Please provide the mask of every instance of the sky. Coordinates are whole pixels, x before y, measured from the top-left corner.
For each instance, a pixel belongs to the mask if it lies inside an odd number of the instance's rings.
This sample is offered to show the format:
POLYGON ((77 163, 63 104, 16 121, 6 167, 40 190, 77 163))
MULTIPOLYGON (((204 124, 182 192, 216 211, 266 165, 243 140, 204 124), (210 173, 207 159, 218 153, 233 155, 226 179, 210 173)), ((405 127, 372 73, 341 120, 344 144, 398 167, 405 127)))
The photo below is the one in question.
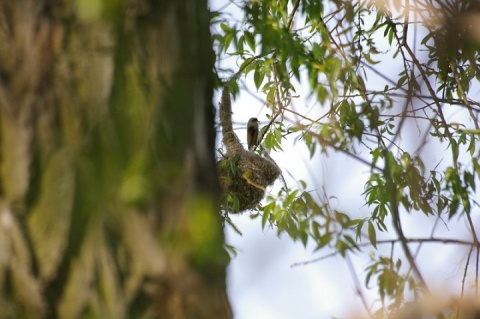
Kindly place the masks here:
MULTIPOLYGON (((360 288, 367 298, 368 306, 379 306, 374 287, 366 288, 364 283, 365 269, 370 261, 368 253, 350 255, 353 272, 343 257, 335 256, 304 265, 293 265, 328 255, 332 252, 326 249, 315 252, 312 245, 305 247, 300 243, 294 243, 287 235, 278 237, 276 229, 267 227, 262 231, 260 219, 250 220, 249 212, 232 216, 232 222, 244 233, 240 236, 228 226, 225 231, 227 243, 237 248, 238 254, 232 260, 228 268, 227 283, 229 297, 235 319, 284 319, 299 318, 303 319, 344 318, 366 314, 356 290, 360 288)), ((280 167, 288 185, 295 185, 297 179, 306 180, 309 187, 320 195, 325 194, 332 197, 330 204, 336 209, 346 212, 353 218, 369 216, 369 208, 364 205, 363 191, 369 168, 349 157, 330 151, 326 154, 317 154, 310 160, 308 150, 301 144, 287 141, 282 146, 285 152, 274 152, 270 154, 280 167)), ((464 266, 465 248, 451 245, 422 245, 418 261, 424 275, 435 291, 459 293, 464 266)), ((250 117, 257 117, 264 126, 268 122, 266 115, 269 111, 261 103, 261 93, 254 96, 242 91, 238 98, 232 102, 234 127, 241 141, 246 143, 246 123, 250 117)), ((402 221, 407 236, 428 237, 435 221, 419 213, 404 216, 402 221)), ((469 239, 466 224, 461 221, 445 226, 442 222, 436 226, 435 235, 441 237, 469 239)), ((438 145, 427 144, 422 151, 426 159, 427 170, 438 164, 449 165, 438 145)), ((409 122, 401 142, 406 148, 415 149, 419 144, 419 123, 409 122)), ((308 108, 309 104, 304 98, 309 94, 305 85, 296 88, 300 98, 292 101, 299 112, 320 112, 325 110, 308 108)), ((401 66, 384 59, 378 67, 397 74, 401 66)), ((211 0, 211 9, 215 10, 224 6, 229 0, 211 0)), ((461 114, 453 107, 446 111, 447 119, 454 120, 461 114)), ((370 73, 369 86, 376 81, 381 89, 384 84, 379 78, 370 73)), ((224 9, 240 20, 239 11, 231 5, 224 9)), ((383 245, 375 253, 390 254, 391 246, 383 245)), ((378 233, 378 239, 394 238, 394 234, 378 233)), ((275 193, 281 185, 278 181, 269 191, 275 193)), ((221 92, 217 92, 214 104, 218 105, 221 92)), ((231 59, 222 62, 234 66, 235 60, 231 59)), ((253 84, 247 79, 251 91, 255 91, 253 84)), ((477 213, 474 217, 478 224, 480 219, 477 213)), ((457 121, 466 121, 462 117, 457 121)), ((411 245, 414 251, 418 247, 411 245)))

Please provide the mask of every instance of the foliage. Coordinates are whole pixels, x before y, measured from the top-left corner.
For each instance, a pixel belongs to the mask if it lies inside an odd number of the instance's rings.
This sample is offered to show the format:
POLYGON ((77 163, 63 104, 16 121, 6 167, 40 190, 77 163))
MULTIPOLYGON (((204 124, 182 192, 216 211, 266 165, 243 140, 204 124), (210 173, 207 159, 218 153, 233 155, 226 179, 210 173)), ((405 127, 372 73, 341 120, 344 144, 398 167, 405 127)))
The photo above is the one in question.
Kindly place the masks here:
POLYGON ((113 1, 58 1, 27 0, 0 2, 0 166, 0 318, 227 318, 231 314, 225 295, 225 270, 228 258, 223 248, 223 234, 216 204, 220 193, 215 167, 214 145, 213 78, 211 71, 214 61, 210 38, 207 0, 113 1))
MULTIPOLYGON (((366 1, 268 0, 264 1, 231 1, 229 5, 238 7, 244 16, 240 22, 221 12, 215 13, 212 18, 218 77, 236 76, 247 80, 245 87, 259 91, 270 113, 262 143, 267 149, 282 153, 282 145, 293 140, 308 147, 311 157, 320 152, 336 151, 366 165, 370 173, 362 193, 371 214, 357 220, 350 212, 341 212, 331 207, 328 196, 320 196, 303 182, 297 187, 284 187, 275 195, 271 194, 251 214, 251 218, 260 218, 262 227, 274 224, 279 234, 285 233, 304 244, 313 241, 317 249, 332 248, 340 255, 373 251, 371 264, 366 267, 366 286, 376 279, 376 288, 383 307, 376 312, 378 316, 387 316, 401 309, 411 299, 430 291, 408 243, 438 242, 469 246, 465 275, 472 251, 479 252, 480 246, 472 216, 478 215, 476 185, 480 176, 480 169, 478 81, 480 77, 480 38, 477 32, 480 23, 479 6, 469 1, 366 1), (404 235, 402 215, 419 213, 447 223, 465 220, 471 230, 470 241, 459 241, 452 238, 409 238, 404 235), (321 116, 313 118, 292 108, 292 99, 297 98, 299 89, 307 90, 321 116), (382 255, 377 249, 380 243, 401 247, 400 259, 382 255), (433 163, 426 149, 429 144, 444 155, 442 161, 433 163), (402 140, 414 126, 417 131, 417 144, 412 146, 402 140), (235 58, 239 69, 230 69, 220 62, 227 56, 235 58), (391 240, 381 241, 377 239, 379 233, 390 235, 391 240)), ((369 314, 374 310, 367 306, 369 314)), ((475 282, 478 286, 478 273, 475 282)))

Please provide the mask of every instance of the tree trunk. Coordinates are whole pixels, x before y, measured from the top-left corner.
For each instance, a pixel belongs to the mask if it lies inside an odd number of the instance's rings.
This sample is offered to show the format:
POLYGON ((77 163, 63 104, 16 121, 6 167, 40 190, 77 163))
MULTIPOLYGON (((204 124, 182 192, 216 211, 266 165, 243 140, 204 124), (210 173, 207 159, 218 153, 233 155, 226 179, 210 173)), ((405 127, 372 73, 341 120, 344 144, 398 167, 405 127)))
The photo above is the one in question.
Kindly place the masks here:
POLYGON ((215 134, 212 100, 213 86, 212 77, 213 57, 206 0, 144 0, 106 1, 0 0, 0 310, 0 317, 57 318, 99 317, 110 318, 230 318, 225 286, 225 269, 228 258, 223 248, 223 235, 217 201, 219 195, 215 168, 214 147, 215 134))

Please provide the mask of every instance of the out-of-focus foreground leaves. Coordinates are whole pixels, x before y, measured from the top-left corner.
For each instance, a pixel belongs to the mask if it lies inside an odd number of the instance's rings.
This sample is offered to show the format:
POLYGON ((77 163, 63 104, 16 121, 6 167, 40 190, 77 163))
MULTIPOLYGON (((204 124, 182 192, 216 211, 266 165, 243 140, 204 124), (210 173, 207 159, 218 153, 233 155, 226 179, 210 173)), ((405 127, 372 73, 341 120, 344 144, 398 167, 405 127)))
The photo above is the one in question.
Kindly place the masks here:
POLYGON ((6 0, 0 3, 0 310, 0 318, 142 318, 156 317, 175 318, 199 318, 228 317, 229 308, 225 298, 224 270, 226 261, 220 220, 216 211, 217 185, 215 172, 211 69, 213 62, 206 0, 148 1, 135 0, 89 1, 6 0))

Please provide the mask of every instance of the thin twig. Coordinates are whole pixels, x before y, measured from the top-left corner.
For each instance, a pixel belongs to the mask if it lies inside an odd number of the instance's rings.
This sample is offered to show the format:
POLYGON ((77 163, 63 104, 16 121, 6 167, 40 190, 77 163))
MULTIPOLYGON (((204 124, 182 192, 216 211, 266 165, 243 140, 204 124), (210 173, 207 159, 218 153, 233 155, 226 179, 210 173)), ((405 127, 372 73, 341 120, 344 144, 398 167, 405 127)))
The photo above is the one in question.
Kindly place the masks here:
MULTIPOLYGON (((455 244, 465 246, 470 246, 480 248, 480 244, 462 240, 457 239, 445 238, 435 238, 406 238, 406 243, 427 243, 440 244, 438 243, 445 244, 455 244)), ((339 254, 340 252, 336 251, 329 254, 310 260, 295 263, 291 265, 292 269, 294 267, 307 265, 313 263, 319 262, 339 254)), ((389 244, 393 244, 400 243, 400 239, 387 239, 385 240, 378 240, 377 245, 389 244)), ((361 247, 371 247, 370 241, 365 243, 360 243, 356 246, 361 247)))
MULTIPOLYGON (((441 104, 436 96, 435 92, 430 83, 424 69, 417 58, 415 54, 406 42, 404 46, 411 57, 415 65, 419 71, 426 86, 432 98, 436 105, 440 119, 444 127, 447 137, 452 145, 454 140, 452 135, 449 129, 448 130, 448 125, 442 109, 441 104)), ((458 165, 457 161, 454 157, 454 167, 456 168, 458 165)))
POLYGON ((480 129, 477 118, 475 115, 467 98, 467 96, 459 79, 457 71, 452 62, 449 63, 450 68, 453 73, 455 81, 456 81, 457 87, 461 94, 464 102, 474 123, 477 130, 480 129))
POLYGON ((300 0, 297 0, 290 14, 289 19, 287 25, 287 30, 290 32, 293 26, 293 21, 295 14, 299 8, 300 0))
POLYGON ((243 64, 239 69, 234 75, 230 77, 228 81, 236 81, 240 76, 243 71, 248 66, 256 60, 265 56, 275 53, 275 50, 271 50, 270 52, 262 54, 249 58, 249 61, 243 64))
MULTIPOLYGON (((466 278, 471 256, 473 249, 474 246, 472 245, 469 250, 467 257, 466 264, 465 262, 465 267, 462 278, 461 295, 460 299, 463 300, 465 288, 465 284, 466 278)), ((457 311, 457 319, 459 313, 457 311)))
POLYGON ((478 297, 479 281, 479 272, 480 254, 480 247, 478 246, 477 245, 476 265, 475 283, 475 296, 478 297))
POLYGON ((369 318, 373 318, 370 308, 367 303, 366 298, 361 288, 362 286, 360 282, 351 260, 348 253, 345 256, 346 262, 353 280, 355 287, 356 294, 359 296, 366 311, 367 311, 369 318))
POLYGON ((329 254, 310 260, 302 262, 298 262, 293 264, 290 266, 291 268, 299 266, 304 266, 313 263, 319 262, 332 257, 336 256, 338 253, 338 251, 336 251, 329 254))

